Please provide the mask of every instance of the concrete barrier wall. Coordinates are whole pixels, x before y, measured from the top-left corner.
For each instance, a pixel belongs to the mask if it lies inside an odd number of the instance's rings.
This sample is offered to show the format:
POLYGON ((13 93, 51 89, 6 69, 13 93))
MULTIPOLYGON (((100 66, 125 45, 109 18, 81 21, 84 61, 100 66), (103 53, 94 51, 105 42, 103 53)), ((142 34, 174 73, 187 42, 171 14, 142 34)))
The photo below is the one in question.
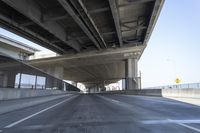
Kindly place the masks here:
POLYGON ((162 96, 162 90, 160 89, 154 89, 152 90, 132 90, 134 91, 131 90, 125 91, 125 94, 131 94, 138 95, 142 95, 155 96, 162 96))
POLYGON ((200 89, 187 89, 189 88, 185 89, 184 88, 182 89, 174 89, 170 88, 172 89, 148 89, 136 90, 132 90, 112 91, 106 92, 104 93, 113 94, 119 94, 136 95, 157 96, 169 97, 186 98, 200 98, 200 89))
POLYGON ((5 88, 0 88, 0 100, 16 99, 23 98, 34 97, 45 96, 52 95, 63 94, 67 93, 67 92, 59 90, 39 90, 23 89, 19 89, 9 88, 11 89, 5 88))
POLYGON ((0 101, 0 114, 6 113, 12 111, 28 107, 40 104, 51 101, 63 98, 67 98, 73 96, 73 94, 62 94, 64 95, 60 94, 62 95, 52 95, 48 96, 36 97, 31 97, 27 98, 17 99, 4 100, 0 101))
POLYGON ((105 94, 119 94, 132 95, 136 95, 151 96, 162 96, 162 90, 160 89, 154 89, 148 90, 150 89, 146 89, 142 90, 124 90, 116 91, 112 91, 102 92, 105 94))
POLYGON ((184 89, 162 89, 162 96, 165 97, 170 97, 185 98, 200 98, 200 89, 192 89, 186 88, 184 89))
POLYGON ((143 90, 128 90, 114 91, 108 91, 103 93, 112 94, 119 94, 134 95, 141 95, 156 96, 162 96, 162 90, 160 89, 154 89, 148 90, 150 89, 147 89, 143 90))

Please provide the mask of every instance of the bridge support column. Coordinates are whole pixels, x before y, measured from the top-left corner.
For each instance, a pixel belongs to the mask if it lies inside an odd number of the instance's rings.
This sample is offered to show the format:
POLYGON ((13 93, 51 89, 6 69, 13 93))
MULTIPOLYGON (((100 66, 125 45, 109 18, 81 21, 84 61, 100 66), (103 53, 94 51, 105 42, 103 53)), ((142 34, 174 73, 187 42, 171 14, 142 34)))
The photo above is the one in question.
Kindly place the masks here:
MULTIPOLYGON (((63 80, 64 72, 64 68, 62 67, 57 66, 55 67, 50 67, 44 70, 45 71, 49 74, 59 79, 63 80)), ((63 89, 65 88, 62 88, 59 82, 61 81, 59 81, 54 79, 54 81, 52 78, 48 78, 47 76, 46 81, 46 88, 51 88, 58 87, 63 89)))
POLYGON ((137 89, 138 87, 138 83, 137 78, 138 72, 137 74, 138 70, 138 60, 135 58, 130 58, 126 60, 125 67, 126 85, 126 89, 129 90, 137 89))
POLYGON ((60 79, 63 79, 63 74, 64 76, 63 71, 64 73, 64 68, 62 67, 55 67, 54 70, 54 76, 60 79))
POLYGON ((57 66, 55 67, 50 67, 44 70, 45 71, 49 74, 57 78, 62 79, 63 79, 64 73, 64 68, 62 67, 57 66))
POLYGON ((0 74, 0 81, 1 79, 0 83, 0 87, 11 88, 15 88, 16 73, 17 72, 11 71, 9 72, 7 72, 0 74))
POLYGON ((106 90, 104 82, 97 84, 97 87, 99 92, 104 91, 106 90))
POLYGON ((63 90, 66 91, 67 89, 67 84, 65 83, 63 83, 63 90))
POLYGON ((98 84, 96 86, 97 92, 100 92, 101 90, 98 84))
POLYGON ((71 84, 76 87, 77 87, 77 82, 76 81, 72 81, 71 84))

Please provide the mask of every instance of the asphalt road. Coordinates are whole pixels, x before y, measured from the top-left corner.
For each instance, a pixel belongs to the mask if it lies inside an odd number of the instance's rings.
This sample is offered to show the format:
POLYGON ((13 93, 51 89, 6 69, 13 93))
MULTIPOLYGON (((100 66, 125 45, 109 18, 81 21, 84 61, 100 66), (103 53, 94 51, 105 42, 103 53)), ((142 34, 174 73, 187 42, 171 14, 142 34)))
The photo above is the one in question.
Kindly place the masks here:
POLYGON ((196 133, 200 132, 200 107, 164 98, 157 97, 137 96, 113 95, 109 95, 76 95, 65 98, 58 99, 53 101, 30 107, 7 113, 0 115, 0 132, 5 133, 135 133, 196 133))

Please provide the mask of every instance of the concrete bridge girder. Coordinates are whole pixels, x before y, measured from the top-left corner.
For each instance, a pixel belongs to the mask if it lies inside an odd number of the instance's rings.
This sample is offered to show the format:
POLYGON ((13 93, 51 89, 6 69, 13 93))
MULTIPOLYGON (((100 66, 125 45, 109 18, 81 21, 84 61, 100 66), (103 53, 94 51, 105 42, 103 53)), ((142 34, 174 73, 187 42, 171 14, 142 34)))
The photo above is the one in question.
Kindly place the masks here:
POLYGON ((143 48, 142 46, 134 47, 104 50, 105 51, 97 52, 95 51, 88 53, 73 55, 66 55, 55 57, 48 58, 44 59, 33 60, 28 62, 29 64, 33 65, 42 69, 48 73, 62 79, 69 80, 77 82, 80 82, 87 85, 88 84, 92 83, 93 84, 98 84, 108 82, 107 84, 115 82, 121 79, 130 78, 134 79, 135 78, 137 74, 134 75, 135 71, 137 71, 137 62, 132 62, 132 63, 136 63, 135 65, 131 64, 131 58, 132 59, 137 59, 140 55, 143 48), (129 63, 129 68, 127 65, 127 60, 129 63), (131 69, 134 65, 136 69, 131 69), (125 73, 128 72, 127 74, 125 73))

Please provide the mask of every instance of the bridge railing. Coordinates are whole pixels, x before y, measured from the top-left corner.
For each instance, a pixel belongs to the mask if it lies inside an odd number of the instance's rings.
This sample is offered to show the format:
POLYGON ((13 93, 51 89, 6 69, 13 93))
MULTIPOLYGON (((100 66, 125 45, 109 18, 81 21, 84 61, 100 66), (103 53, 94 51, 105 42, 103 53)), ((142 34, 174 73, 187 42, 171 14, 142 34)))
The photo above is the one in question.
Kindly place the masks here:
POLYGON ((26 64, 20 61, 8 56, 1 53, 0 54, 0 88, 16 88, 21 89, 19 88, 32 89, 53 89, 62 90, 75 91, 79 91, 79 89, 72 85, 64 81, 46 73, 32 66, 26 64))
POLYGON ((190 89, 200 89, 200 83, 187 83, 185 84, 178 84, 170 85, 160 86, 152 87, 142 88, 145 89, 165 89, 172 88, 177 89, 181 89, 185 88, 186 89, 187 88, 188 89, 192 88, 190 89))

